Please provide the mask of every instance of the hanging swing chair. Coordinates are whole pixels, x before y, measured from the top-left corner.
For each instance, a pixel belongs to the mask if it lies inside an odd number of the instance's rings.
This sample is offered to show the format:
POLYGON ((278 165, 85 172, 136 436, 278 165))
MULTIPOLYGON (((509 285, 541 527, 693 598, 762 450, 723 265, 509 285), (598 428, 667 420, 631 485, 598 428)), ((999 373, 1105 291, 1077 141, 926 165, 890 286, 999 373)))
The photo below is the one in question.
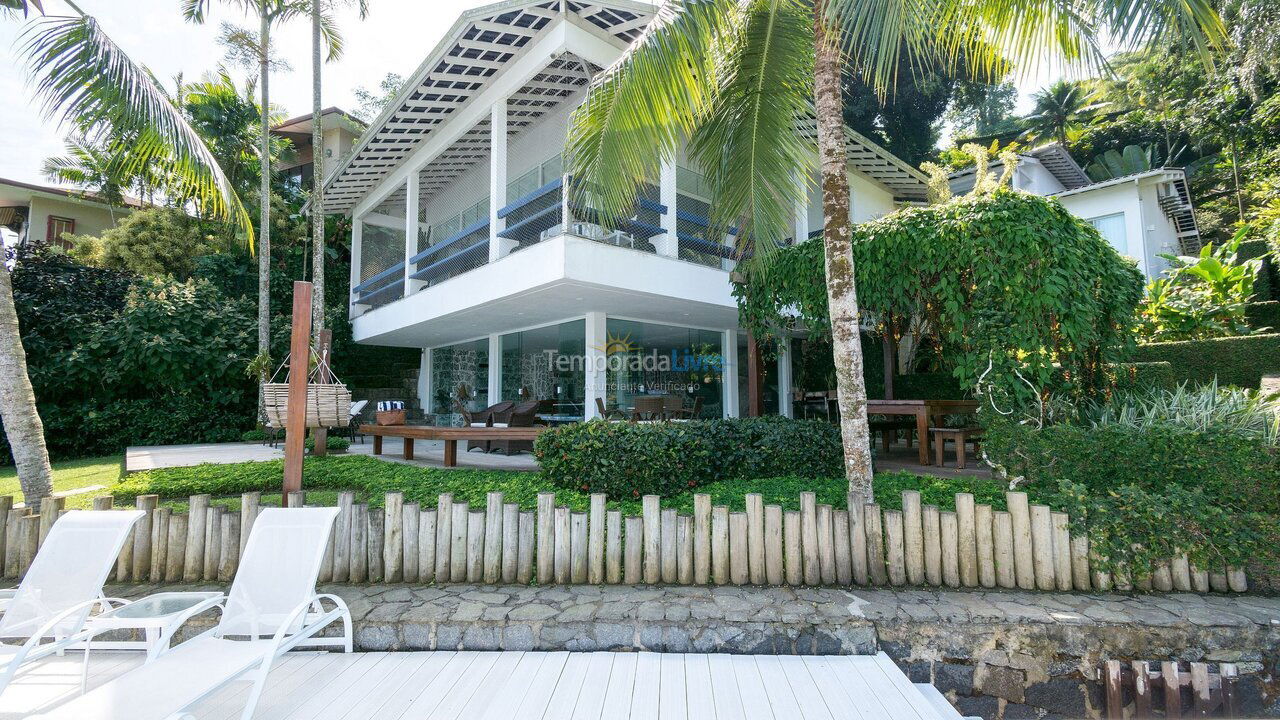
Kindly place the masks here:
MULTIPOLYGON (((351 393, 347 386, 336 378, 328 364, 327 359, 321 358, 312 348, 308 365, 313 365, 308 373, 306 401, 306 428, 345 427, 350 422, 351 393)), ((286 357, 268 383, 262 383, 265 410, 270 426, 285 429, 287 420, 289 358, 286 357)))

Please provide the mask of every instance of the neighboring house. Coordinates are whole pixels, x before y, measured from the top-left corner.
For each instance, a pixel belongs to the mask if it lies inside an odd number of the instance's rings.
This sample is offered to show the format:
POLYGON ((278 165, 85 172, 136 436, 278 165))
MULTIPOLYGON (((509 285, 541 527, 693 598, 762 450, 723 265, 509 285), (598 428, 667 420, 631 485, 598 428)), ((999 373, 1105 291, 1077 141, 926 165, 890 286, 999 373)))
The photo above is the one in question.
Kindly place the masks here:
MULTIPOLYGON (((418 395, 426 412, 452 413, 458 396, 470 409, 521 397, 542 400, 552 421, 596 417, 598 399, 608 407, 630 407, 641 394, 672 393, 700 400, 703 417, 745 415, 749 384, 759 393, 763 376, 770 375, 769 407, 787 414, 790 403, 789 360, 747 377, 749 346, 731 290, 733 239, 710 229, 706 181, 684 157, 665 164, 639 196, 637 214, 616 231, 592 223, 592 212, 566 196, 562 155, 571 111, 581 102, 591 78, 616 60, 653 17, 655 6, 627 0, 594 3, 534 0, 493 4, 464 13, 325 183, 325 209, 353 216, 350 313, 356 342, 423 349, 418 395)), ((874 218, 926 197, 926 181, 919 172, 852 131, 847 146, 854 221, 874 218)), ((822 228, 820 193, 814 181, 808 202, 794 214, 794 238, 806 238, 822 228)))
MULTIPOLYGON (((312 130, 312 114, 308 113, 282 122, 272 127, 272 134, 289 139, 292 144, 292 150, 276 169, 280 175, 304 187, 310 187, 313 173, 312 130)), ((326 174, 330 174, 351 151, 366 126, 363 121, 336 107, 330 107, 321 111, 325 169, 326 174)))
MULTIPOLYGON (((1133 258, 1148 280, 1158 277, 1169 265, 1160 254, 1194 254, 1199 252, 1201 243, 1184 169, 1178 168, 1160 168, 1097 182, 1093 181, 1060 144, 1054 143, 1021 154, 1010 185, 1015 188, 1040 195, 1056 197, 1072 213, 1090 222, 1123 255, 1133 258)), ((951 189, 957 193, 968 192, 974 185, 974 170, 964 170, 951 175, 951 189)), ((992 172, 997 174, 1003 171, 1003 162, 992 161, 992 172)))
POLYGON ((0 178, 0 226, 8 229, 17 235, 19 244, 30 247, 55 246, 70 250, 70 243, 64 238, 72 234, 98 236, 142 204, 137 200, 125 197, 125 207, 114 206, 106 202, 93 192, 37 185, 0 178))

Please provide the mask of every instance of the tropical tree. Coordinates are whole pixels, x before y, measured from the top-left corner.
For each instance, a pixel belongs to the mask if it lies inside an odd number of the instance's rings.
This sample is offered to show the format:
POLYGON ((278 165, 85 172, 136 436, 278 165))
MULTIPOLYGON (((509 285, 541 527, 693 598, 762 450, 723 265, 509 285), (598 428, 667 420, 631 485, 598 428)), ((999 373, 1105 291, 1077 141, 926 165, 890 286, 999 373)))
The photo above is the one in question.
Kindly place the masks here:
POLYGON ((933 61, 952 69, 963 63, 978 77, 996 81, 1006 61, 1018 67, 1051 55, 1077 65, 1100 62, 1090 27, 1105 26, 1123 44, 1138 44, 1178 34, 1205 48, 1219 40, 1223 31, 1210 3, 1205 0, 1067 0, 990 0, 903 4, 888 0, 667 0, 636 42, 593 82, 586 99, 573 116, 568 144, 570 171, 579 180, 575 187, 607 222, 630 216, 637 187, 687 144, 689 157, 703 168, 716 196, 713 221, 726 227, 737 226, 742 242, 752 244, 757 254, 770 251, 788 232, 792 209, 806 195, 814 142, 797 128, 815 126, 823 202, 825 270, 846 471, 851 490, 871 491, 871 466, 859 330, 861 324, 852 257, 847 152, 840 88, 841 75, 847 64, 882 95, 892 90, 903 54, 917 68, 933 61))
MULTIPOLYGON (((260 24, 257 33, 224 29, 223 38, 240 57, 255 61, 259 70, 258 84, 260 95, 259 159, 260 165, 259 196, 258 338, 258 355, 254 367, 266 368, 270 367, 270 217, 271 195, 270 99, 269 88, 270 72, 273 60, 270 40, 272 27, 311 14, 311 2, 307 0, 223 0, 229 5, 257 15, 260 24)), ((214 0, 181 0, 182 14, 187 21, 198 24, 205 23, 214 0)), ((321 16, 321 31, 327 36, 331 57, 336 47, 340 53, 342 42, 331 23, 321 16)), ((260 397, 259 418, 266 417, 260 397)))
MULTIPOLYGON (((131 160, 138 168, 147 166, 172 178, 181 198, 212 217, 240 225, 242 240, 252 248, 254 232, 238 196, 203 141, 161 90, 149 72, 135 63, 114 43, 97 22, 74 2, 65 2, 74 15, 45 16, 41 0, 0 0, 0 13, 9 18, 27 18, 33 10, 41 16, 24 30, 20 48, 46 115, 76 129, 91 143, 108 138, 136 137, 131 160)), ((41 422, 30 381, 14 303, 8 261, 0 263, 0 412, 25 500, 30 504, 52 492, 52 474, 41 422)))
MULTIPOLYGON (((331 6, 337 0, 311 0, 313 97, 312 110, 312 151, 313 155, 312 188, 310 204, 312 243, 312 276, 316 301, 313 307, 313 333, 317 338, 324 325, 325 315, 324 299, 325 231, 325 216, 323 210, 323 155, 322 98, 322 40, 326 23, 323 5, 331 6)), ((358 6, 360 18, 364 19, 368 12, 367 0, 354 0, 358 6)), ((329 60, 336 59, 341 53, 341 46, 330 43, 329 60)), ((331 39, 341 39, 335 36, 331 39)))
POLYGON ((1095 100, 1090 89, 1080 82, 1060 80, 1032 95, 1034 106, 1032 113, 1022 120, 1027 127, 1023 134, 1036 139, 1051 138, 1065 147, 1069 137, 1093 119, 1106 104, 1095 100))

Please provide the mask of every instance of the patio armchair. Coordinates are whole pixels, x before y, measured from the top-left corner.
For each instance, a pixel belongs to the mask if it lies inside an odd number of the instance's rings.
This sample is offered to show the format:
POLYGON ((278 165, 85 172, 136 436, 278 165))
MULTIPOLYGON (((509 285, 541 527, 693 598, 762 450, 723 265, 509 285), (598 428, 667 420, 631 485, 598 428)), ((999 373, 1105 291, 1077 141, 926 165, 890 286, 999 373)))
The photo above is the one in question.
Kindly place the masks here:
MULTIPOLYGON (((506 418, 499 419, 500 415, 508 414, 514 403, 510 401, 496 403, 482 410, 474 412, 467 410, 463 404, 455 400, 455 406, 464 419, 464 427, 507 427, 507 422, 506 418)), ((490 451, 492 441, 486 440, 469 440, 467 446, 468 452, 474 449, 480 449, 486 453, 490 451)))
MULTIPOLYGON (((368 404, 368 400, 360 400, 353 403, 350 407, 347 425, 343 428, 339 428, 339 434, 345 433, 348 438, 351 442, 355 441, 356 436, 360 434, 358 430, 361 423, 360 415, 368 404)), ((362 443, 363 443, 363 435, 360 435, 362 443)))
MULTIPOLYGON (((536 416, 543 401, 534 401, 516 403, 505 413, 495 416, 495 426, 518 427, 530 427, 541 424, 546 424, 536 416)), ((499 452, 508 455, 524 451, 533 452, 533 440, 494 440, 489 442, 491 452, 499 452)))
POLYGON ((616 408, 612 409, 607 409, 603 398, 596 397, 595 401, 598 417, 610 421, 621 421, 626 419, 626 414, 621 410, 616 408))
POLYGON ((687 408, 683 407, 676 410, 668 411, 667 416, 667 420, 690 420, 697 419, 701 413, 703 401, 701 397, 695 397, 692 406, 687 408))

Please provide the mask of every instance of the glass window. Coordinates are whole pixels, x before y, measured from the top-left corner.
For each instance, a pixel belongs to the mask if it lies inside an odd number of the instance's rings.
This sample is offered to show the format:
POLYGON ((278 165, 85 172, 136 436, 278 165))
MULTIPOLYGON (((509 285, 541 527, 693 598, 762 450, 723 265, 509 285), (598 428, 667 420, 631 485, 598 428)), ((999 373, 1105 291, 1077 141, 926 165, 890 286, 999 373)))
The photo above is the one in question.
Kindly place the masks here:
POLYGON ((487 338, 433 349, 431 363, 432 383, 431 411, 438 414, 454 414, 459 403, 470 411, 481 410, 489 405, 488 382, 489 363, 487 338))
POLYGON ((538 412, 546 419, 556 421, 581 421, 584 417, 585 391, 585 371, 583 365, 585 354, 585 320, 577 320, 556 325, 507 334, 501 337, 502 367, 502 399, 515 401, 528 400, 542 401, 538 412))
POLYGON ((678 327, 609 318, 607 323, 606 407, 626 410, 634 407, 636 397, 657 395, 680 397, 684 408, 692 408, 700 402, 699 416, 705 418, 722 417, 724 360, 721 346, 722 332, 678 327))
POLYGON ((1122 255, 1129 255, 1124 212, 1092 218, 1088 220, 1111 245, 1122 255))

